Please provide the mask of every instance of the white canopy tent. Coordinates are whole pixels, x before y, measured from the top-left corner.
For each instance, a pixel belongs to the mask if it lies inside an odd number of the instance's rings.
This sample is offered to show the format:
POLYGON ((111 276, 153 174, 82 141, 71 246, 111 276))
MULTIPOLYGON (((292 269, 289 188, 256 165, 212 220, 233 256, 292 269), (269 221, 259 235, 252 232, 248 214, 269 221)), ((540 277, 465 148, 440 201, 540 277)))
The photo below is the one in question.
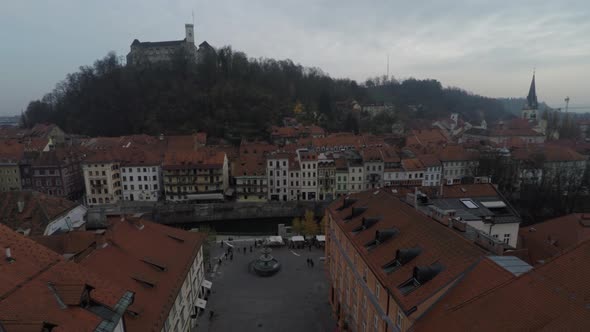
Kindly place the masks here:
POLYGON ((206 307, 207 301, 203 300, 205 299, 197 298, 196 305, 198 307, 202 309, 205 309, 206 307))
POLYGON ((208 289, 211 289, 212 285, 212 282, 207 280, 203 280, 202 285, 204 287, 208 289))
POLYGON ((291 239, 292 242, 304 242, 305 240, 303 236, 292 236, 291 239))
POLYGON ((319 242, 325 242, 325 235, 316 235, 316 240, 319 242))

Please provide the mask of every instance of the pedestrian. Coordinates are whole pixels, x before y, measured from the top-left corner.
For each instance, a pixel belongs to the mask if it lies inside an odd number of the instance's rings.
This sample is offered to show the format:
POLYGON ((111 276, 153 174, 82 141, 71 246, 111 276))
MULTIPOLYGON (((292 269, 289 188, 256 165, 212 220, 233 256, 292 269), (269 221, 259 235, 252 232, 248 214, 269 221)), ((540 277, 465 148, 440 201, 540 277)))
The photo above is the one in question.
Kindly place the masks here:
POLYGON ((221 240, 220 243, 220 247, 223 248, 223 240, 221 240))
POLYGON ((310 259, 310 264, 313 269, 314 265, 313 259, 310 259))
POLYGON ((310 243, 309 248, 310 253, 311 251, 312 245, 310 243))
POLYGON ((214 315, 214 311, 212 309, 210 312, 209 319, 212 319, 214 315))
POLYGON ((233 252, 230 256, 230 260, 233 260, 233 252))
POLYGON ((246 247, 243 247, 243 253, 246 254, 246 247))
POLYGON ((225 259, 227 259, 228 253, 227 255, 227 251, 224 255, 225 259))
POLYGON ((222 264, 222 260, 220 257, 218 260, 218 264, 221 265, 222 264))
POLYGON ((208 269, 211 270, 212 269, 210 260, 208 263, 208 269))

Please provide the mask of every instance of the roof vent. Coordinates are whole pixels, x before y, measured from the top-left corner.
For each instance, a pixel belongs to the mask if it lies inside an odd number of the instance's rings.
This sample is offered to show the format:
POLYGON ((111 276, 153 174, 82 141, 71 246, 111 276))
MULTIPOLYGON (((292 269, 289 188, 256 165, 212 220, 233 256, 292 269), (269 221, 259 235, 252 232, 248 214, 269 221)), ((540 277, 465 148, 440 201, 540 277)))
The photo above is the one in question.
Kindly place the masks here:
POLYGON ((21 200, 20 199, 17 203, 18 213, 22 213, 24 209, 25 202, 21 200))
POLYGON ((361 215, 362 214, 369 209, 367 208, 369 207, 352 207, 352 211, 350 216, 347 218, 345 219, 351 219, 361 215))
POLYGON ((11 254, 11 248, 9 247, 5 247, 5 255, 6 260, 8 263, 12 263, 16 260, 11 254))

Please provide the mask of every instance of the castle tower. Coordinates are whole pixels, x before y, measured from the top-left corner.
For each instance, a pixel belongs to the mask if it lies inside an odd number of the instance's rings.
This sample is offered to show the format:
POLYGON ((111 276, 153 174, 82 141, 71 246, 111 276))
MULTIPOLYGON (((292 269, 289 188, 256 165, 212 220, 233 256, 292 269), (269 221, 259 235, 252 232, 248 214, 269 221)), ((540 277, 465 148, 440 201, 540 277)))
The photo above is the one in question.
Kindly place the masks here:
POLYGON ((185 34, 186 42, 190 44, 194 44, 194 28, 193 24, 185 24, 185 34))
POLYGON ((535 78, 535 72, 533 75, 531 83, 527 97, 527 102, 522 111, 522 117, 530 121, 537 120, 538 106, 538 102, 536 93, 535 78))

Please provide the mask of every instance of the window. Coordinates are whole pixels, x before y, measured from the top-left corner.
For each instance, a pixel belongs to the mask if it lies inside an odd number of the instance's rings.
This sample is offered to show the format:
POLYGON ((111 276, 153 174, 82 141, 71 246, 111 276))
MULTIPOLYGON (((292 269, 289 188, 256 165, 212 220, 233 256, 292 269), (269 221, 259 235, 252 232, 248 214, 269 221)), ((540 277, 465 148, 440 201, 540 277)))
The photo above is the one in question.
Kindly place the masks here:
MULTIPOLYGON (((127 185, 124 185, 124 190, 127 190, 127 185)), ((94 190, 93 189, 93 191, 94 191, 94 190)))
POLYGON ((157 177, 154 175, 152 179, 153 181, 157 181, 157 177))
POLYGON ((102 175, 105 176, 106 176, 106 172, 104 171, 102 171, 102 175))
POLYGON ((396 326, 401 330, 402 327, 403 315, 402 311, 399 308, 397 312, 396 326))
POLYGON ((139 184, 138 187, 139 190, 142 190, 143 189, 142 184, 139 184))
POLYGON ((510 239, 510 234, 504 234, 504 243, 509 243, 510 239))
POLYGON ((129 181, 133 181, 133 176, 130 176, 129 179, 129 181))
POLYGON ((126 176, 123 176, 123 181, 126 181, 126 176))
POLYGON ((137 172, 141 172, 141 169, 139 168, 136 169, 137 172))
POLYGON ((380 288, 381 288, 379 284, 377 282, 376 284, 376 288, 375 295, 377 299, 379 299, 380 293, 380 288))
POLYGON ((273 176, 273 172, 274 171, 270 170, 270 176, 273 176))
POLYGON ((283 166, 286 166, 286 161, 283 161, 283 166))
POLYGON ((152 167, 152 172, 155 172, 156 170, 156 168, 154 167, 152 167))
POLYGON ((374 315, 374 327, 375 331, 378 331, 379 320, 377 315, 374 315))
POLYGON ((134 190, 134 185, 132 185, 134 184, 130 185, 130 189, 133 190, 134 190))
POLYGON ((144 181, 148 181, 148 177, 146 176, 144 176, 144 181))

